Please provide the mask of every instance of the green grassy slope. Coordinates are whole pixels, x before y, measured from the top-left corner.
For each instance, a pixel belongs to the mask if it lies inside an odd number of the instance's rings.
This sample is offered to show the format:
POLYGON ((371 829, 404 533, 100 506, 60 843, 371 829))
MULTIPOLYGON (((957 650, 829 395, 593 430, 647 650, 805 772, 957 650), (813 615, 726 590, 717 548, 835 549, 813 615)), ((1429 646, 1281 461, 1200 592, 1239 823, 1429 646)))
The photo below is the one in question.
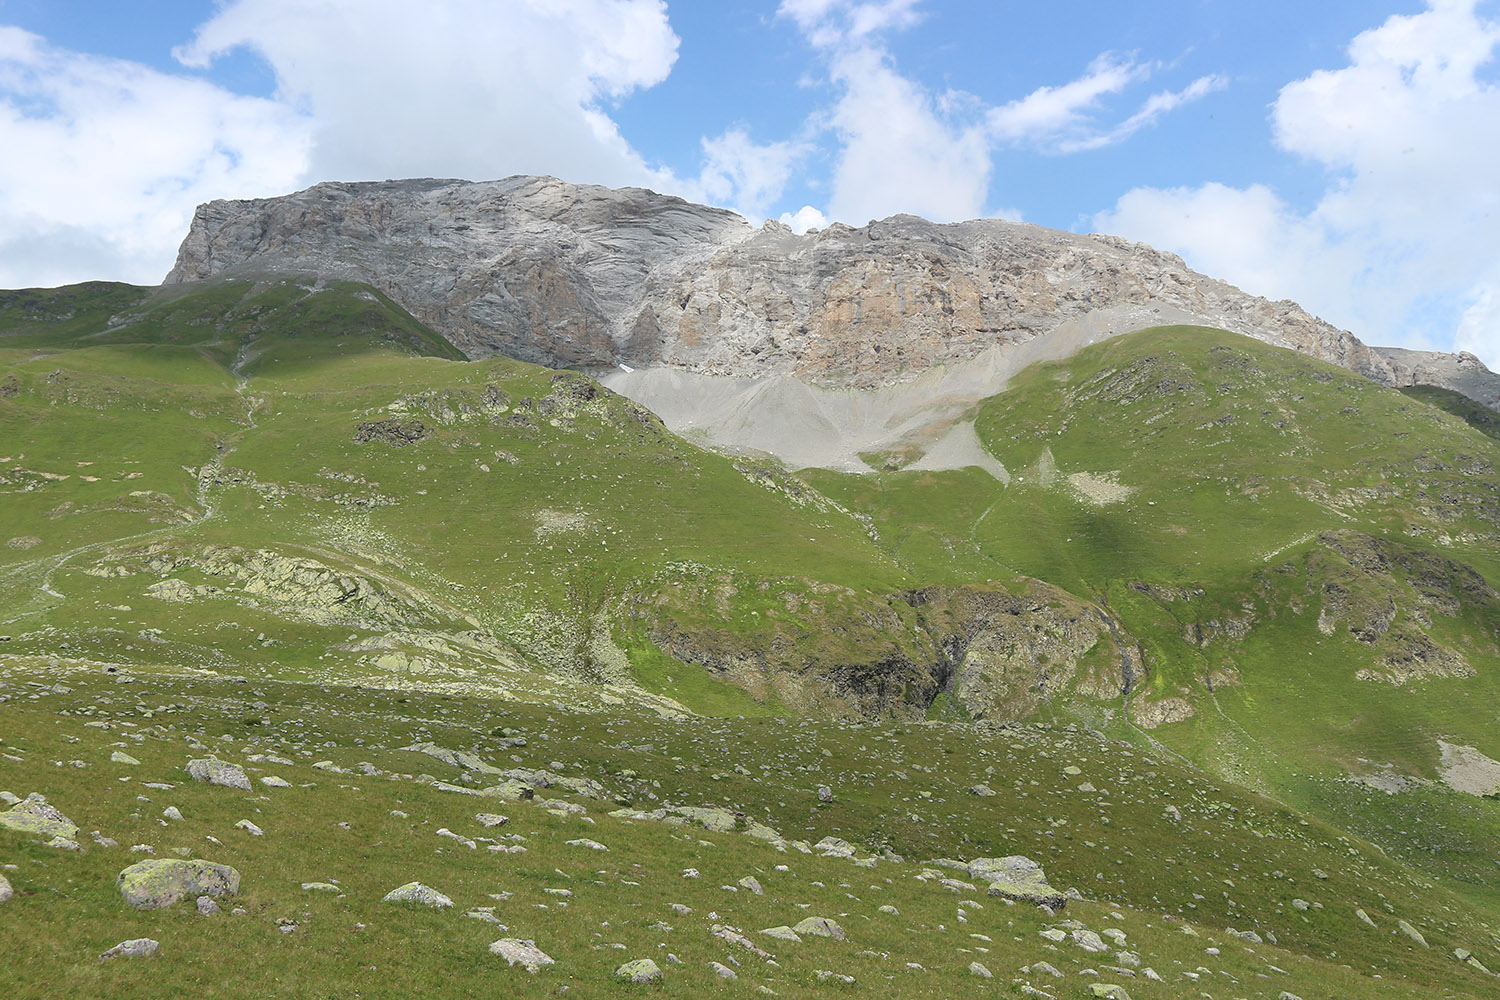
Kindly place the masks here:
MULTIPOLYGON (((220 283, 153 293, 116 284, 0 295, 0 665, 29 787, 83 798, 96 772, 31 766, 69 755, 56 720, 129 700, 131 714, 163 707, 201 740, 228 733, 246 754, 296 742, 312 754, 313 730, 384 770, 439 773, 390 755, 406 741, 444 737, 480 752, 499 727, 566 715, 568 753, 555 758, 592 774, 638 772, 610 792, 643 809, 652 801, 729 805, 792 836, 840 836, 912 858, 1023 851, 1106 905, 1127 908, 1162 960, 1192 972, 1204 947, 1158 916, 1186 917, 1216 932, 1227 970, 1243 982, 1261 963, 1347 977, 1349 996, 1468 974, 1442 948, 1479 948, 1500 908, 1500 802, 1450 789, 1441 779, 1455 753, 1500 759, 1500 450, 1482 416, 1216 330, 1169 328, 1123 337, 1020 375, 976 414, 983 443, 1013 474, 1008 486, 975 469, 861 477, 804 472, 722 457, 671 436, 652 415, 578 375, 496 358, 472 363, 379 294, 358 284, 220 283), (1080 723, 1125 742, 1104 744, 1084 729, 1018 729, 1013 735, 968 720, 1080 723), (1277 958, 1222 940, 1236 926, 1271 932, 1277 958), (882 727, 787 726, 785 717, 863 715, 882 727), (156 708, 140 709, 107 673, 150 679, 156 708), (1425 950, 1394 931, 1394 915, 1417 922, 1442 944, 1425 950), (225 694, 220 677, 246 677, 254 698, 225 694), (841 789, 830 805, 811 790, 824 779, 841 789)), ((889 995, 949 995, 965 964, 916 988, 880 956, 959 923, 920 892, 896 906, 924 916, 840 960, 889 995)), ((301 958, 272 950, 304 938, 246 929, 234 942, 300 976, 330 975, 326 951, 371 954, 399 939, 388 925, 370 945, 322 936, 301 958)), ((512 982, 441 922, 423 926, 439 955, 361 991, 408 989, 455 969, 512 982)), ((321 927, 378 914, 263 881, 255 884, 256 916, 321 927)), ((311 787, 294 864, 333 865, 307 825, 353 808, 348 780, 311 787)), ((641 849, 663 907, 677 882, 662 878, 744 838, 641 849)), ((377 797, 365 823, 415 803, 442 826, 463 820, 425 783, 377 797)), ((1044 923, 985 925, 1011 980, 1044 923)), ((133 816, 123 782, 94 822, 148 842, 153 815, 133 816)), ((95 989, 99 968, 36 937, 34 960, 95 989)), ((109 893, 96 890, 114 855, 91 854, 90 935, 109 936, 109 893)), ((595 983, 616 957, 569 923, 576 960, 595 983)), ((559 833, 538 829, 540 868, 574 871, 559 833)), ((1193 995, 1191 977, 1132 983, 1133 995, 1193 995)), ((369 870, 394 877, 411 852, 368 849, 369 870)), ((807 969, 775 982, 797 994, 834 988, 807 969)), ((577 912, 609 920, 627 881, 577 912)), ((438 865, 482 906, 475 871, 438 865)), ((599 831, 635 837, 622 818, 599 817, 599 831)))
POLYGON ((129 663, 172 661, 215 669, 249 662, 286 677, 508 685, 541 671, 592 684, 642 684, 698 710, 762 712, 859 701, 830 674, 847 663, 898 663, 896 689, 934 685, 922 664, 934 656, 929 639, 913 633, 914 610, 892 596, 916 582, 872 542, 866 525, 776 469, 733 462, 670 436, 653 416, 582 377, 501 359, 459 364, 454 349, 369 288, 225 282, 141 298, 112 285, 38 294, 47 306, 9 312, 0 334, 0 429, 17 446, 4 464, 7 538, 0 540, 0 620, 16 654, 51 653, 129 663), (675 641, 685 650, 709 645, 735 685, 679 663, 662 648, 675 641), (780 673, 790 660, 816 663, 806 678, 780 673))
POLYGON ((8 960, 0 969, 0 989, 13 996, 51 995, 359 996, 623 994, 612 973, 623 961, 649 956, 665 970, 660 995, 826 997, 1085 996, 1090 983, 1123 983, 1135 1000, 1202 996, 1491 997, 1495 980, 1453 958, 1460 947, 1500 967, 1494 923, 1364 842, 1246 791, 1218 783, 1162 751, 1132 749, 1082 729, 770 720, 665 719, 629 706, 593 714, 485 699, 155 673, 0 667, 6 721, 4 786, 19 796, 38 791, 82 829, 77 852, 0 828, 0 854, 17 897, 0 907, 8 960), (118 871, 143 858, 184 856, 233 865, 244 879, 219 916, 198 917, 190 900, 164 910, 130 911, 114 886, 118 871), (1078 892, 1059 914, 994 898, 949 861, 1017 853, 1041 861, 1053 886, 1078 892), (211 753, 246 767, 252 793, 188 781, 183 764, 211 753), (771 827, 763 836, 630 817, 663 806, 712 807, 731 828, 771 827), (534 940, 557 964, 531 975, 488 953, 488 943, 505 936, 534 940), (781 941, 759 932, 813 915, 836 919, 848 940, 781 941), (420 881, 451 897, 455 909, 433 912, 380 900, 406 881, 420 881), (162 952, 151 960, 97 960, 106 948, 134 936, 159 940, 162 952), (529 802, 471 793, 501 782, 510 768, 541 786, 529 802), (410 748, 420 742, 472 754, 465 771, 410 748), (724 925, 745 932, 774 962, 712 933, 724 925), (814 846, 828 836, 852 844, 853 858, 830 857, 814 846), (1073 931, 1104 934, 1103 952, 1084 950, 1073 931), (482 827, 478 813, 506 815, 504 826, 482 827), (709 962, 735 969, 736 980, 721 981, 709 962), (1398 929, 1401 920, 1425 937, 1421 945, 1398 929), (976 979, 969 963, 980 962, 994 978, 976 979))
POLYGON ((1222 774, 1349 823, 1386 847, 1495 897, 1497 829, 1490 805, 1430 784, 1393 796, 1353 781, 1393 773, 1420 782, 1438 781, 1441 739, 1500 758, 1493 706, 1500 695, 1500 475, 1500 447, 1480 429, 1422 401, 1310 359, 1228 334, 1193 328, 1166 328, 1115 339, 1067 360, 1031 368, 981 408, 976 425, 983 442, 1015 477, 1008 487, 978 473, 889 473, 860 482, 818 475, 811 481, 852 507, 869 511, 896 559, 917 576, 1023 573, 1059 584, 1107 608, 1136 647, 1140 671, 1125 714, 1115 712, 1111 732, 1150 726, 1152 736, 1222 774), (1389 821, 1419 797, 1432 800, 1418 829, 1389 821))

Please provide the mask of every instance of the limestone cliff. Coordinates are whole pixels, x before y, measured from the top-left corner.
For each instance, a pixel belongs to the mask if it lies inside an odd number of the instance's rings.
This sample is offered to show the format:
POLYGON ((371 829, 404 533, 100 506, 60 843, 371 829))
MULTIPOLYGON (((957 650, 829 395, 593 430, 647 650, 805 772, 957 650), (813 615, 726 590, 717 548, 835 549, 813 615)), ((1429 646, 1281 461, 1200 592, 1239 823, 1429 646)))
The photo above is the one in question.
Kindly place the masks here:
POLYGON ((167 283, 201 280, 224 274, 291 273, 371 282, 474 358, 499 353, 552 366, 665 366, 697 374, 759 378, 788 375, 820 387, 872 389, 905 382, 937 367, 967 363, 988 350, 1007 352, 1064 328, 1088 329, 1090 339, 1161 323, 1191 322, 1225 328, 1344 366, 1387 384, 1436 383, 1495 406, 1500 380, 1471 358, 1411 357, 1376 350, 1287 301, 1271 302, 1192 271, 1177 256, 1109 236, 1075 234, 997 219, 941 225, 902 215, 856 229, 838 224, 801 236, 772 221, 757 230, 735 214, 643 190, 572 185, 550 178, 514 177, 486 183, 434 180, 323 184, 276 199, 213 202, 199 207, 167 283))

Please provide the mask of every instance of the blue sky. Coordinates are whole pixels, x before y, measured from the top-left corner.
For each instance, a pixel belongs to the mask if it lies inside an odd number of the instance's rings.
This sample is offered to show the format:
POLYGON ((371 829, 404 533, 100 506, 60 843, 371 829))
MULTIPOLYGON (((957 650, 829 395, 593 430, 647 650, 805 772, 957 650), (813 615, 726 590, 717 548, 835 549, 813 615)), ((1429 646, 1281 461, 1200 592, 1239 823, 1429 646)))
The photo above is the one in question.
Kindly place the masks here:
POLYGON ((640 184, 802 227, 910 212, 945 221, 995 214, 1068 230, 1112 232, 1181 253, 1193 267, 1273 298, 1290 297, 1371 342, 1474 351, 1496 368, 1500 361, 1500 87, 1500 0, 1069 2, 898 0, 736 0, 662 3, 653 0, 255 0, 144 3, 0 0, 0 288, 98 277, 159 281, 197 201, 276 194, 323 180, 425 175, 483 178, 538 171, 585 183, 640 184))

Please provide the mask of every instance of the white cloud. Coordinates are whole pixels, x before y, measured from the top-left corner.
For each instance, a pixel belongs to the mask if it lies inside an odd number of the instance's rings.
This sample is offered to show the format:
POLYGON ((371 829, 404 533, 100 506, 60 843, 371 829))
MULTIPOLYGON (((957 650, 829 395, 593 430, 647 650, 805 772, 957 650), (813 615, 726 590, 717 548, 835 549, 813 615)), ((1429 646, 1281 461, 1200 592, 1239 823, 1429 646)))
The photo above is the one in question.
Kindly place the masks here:
POLYGON ((1195 266, 1272 297, 1293 297, 1313 311, 1373 342, 1420 346, 1451 343, 1456 336, 1491 366, 1500 368, 1500 340, 1495 327, 1495 222, 1500 204, 1500 89, 1480 77, 1500 46, 1500 23, 1479 18, 1473 0, 1430 0, 1427 11, 1393 18, 1355 38, 1348 49, 1348 66, 1314 73, 1283 88, 1271 112, 1276 145, 1327 169, 1328 186, 1313 209, 1296 213, 1263 187, 1238 190, 1212 184, 1194 189, 1132 191, 1095 219, 1095 226, 1179 251, 1195 266), (1457 310, 1444 310, 1441 302, 1459 302, 1457 310))
POLYGON ((1493 371, 1500 371, 1500 272, 1473 288, 1469 297, 1470 305, 1461 316, 1454 340, 1454 349, 1475 354, 1493 371))
POLYGON ((1203 77, 1182 90, 1155 94, 1132 116, 1109 128, 1098 124, 1101 98, 1122 92, 1150 76, 1155 68, 1106 52, 1095 59, 1080 78, 1058 86, 1044 86, 1008 104, 990 107, 973 95, 954 91, 934 92, 899 72, 881 36, 911 26, 921 18, 917 0, 783 0, 777 12, 795 23, 809 43, 827 59, 829 80, 839 89, 839 98, 820 123, 835 134, 839 144, 828 211, 832 217, 855 224, 901 212, 917 214, 941 222, 984 216, 995 153, 1000 146, 1024 144, 1055 153, 1076 153, 1120 142, 1182 104, 1224 87, 1222 77, 1203 77))
POLYGON ((1056 135, 1081 126, 1086 112, 1094 109, 1101 97, 1118 92, 1149 75, 1149 68, 1120 58, 1110 52, 1096 58, 1082 77, 1060 86, 1042 86, 1024 97, 992 109, 987 116, 987 124, 991 134, 1001 141, 1016 141, 1056 135))
POLYGON ((414 176, 457 176, 481 180, 519 173, 553 174, 577 182, 671 186, 670 176, 651 168, 623 137, 600 103, 661 82, 675 63, 678 43, 661 0, 448 0, 414 5, 401 0, 231 0, 176 54, 188 66, 205 66, 232 49, 247 48, 263 57, 275 73, 278 99, 308 112, 316 123, 310 175, 348 180, 414 176))
POLYGON ((955 221, 983 215, 991 168, 990 145, 980 125, 957 122, 941 114, 932 97, 920 85, 896 72, 885 53, 877 48, 861 47, 839 54, 831 64, 831 77, 844 90, 828 119, 842 146, 834 170, 829 215, 857 225, 903 211, 938 221, 955 221))
POLYGON ((783 213, 779 219, 781 223, 788 226, 799 235, 805 234, 808 230, 826 228, 828 220, 821 211, 812 206, 804 206, 794 213, 783 213))
POLYGON ((805 145, 790 141, 755 144, 744 128, 734 128, 717 137, 702 139, 704 164, 696 182, 687 186, 697 189, 698 196, 714 204, 727 205, 754 222, 759 222, 780 198, 794 166, 807 152, 805 145))
POLYGON ((104 277, 154 283, 169 267, 196 204, 214 198, 274 195, 325 179, 353 180, 416 176, 491 178, 517 173, 552 174, 574 182, 645 186, 734 208, 754 218, 770 211, 806 148, 800 140, 757 144, 741 126, 704 141, 701 173, 684 177, 649 163, 623 138, 607 104, 662 81, 672 69, 679 45, 661 0, 435 0, 415 7, 401 0, 228 0, 174 53, 185 69, 177 74, 61 50, 18 29, 0 28, 0 220, 0 287, 104 277), (238 96, 193 74, 238 49, 263 57, 277 83, 273 99, 238 96))
POLYGON ((1229 80, 1221 75, 1208 75, 1194 80, 1189 86, 1178 91, 1163 91, 1150 96, 1138 111, 1117 125, 1104 131, 1063 140, 1058 145, 1058 152, 1079 152, 1116 144, 1128 138, 1141 129, 1153 124, 1165 114, 1185 104, 1226 88, 1229 80))
POLYGON ((813 45, 822 48, 862 42, 871 36, 912 26, 922 18, 917 9, 921 0, 783 0, 778 9, 778 15, 792 19, 813 45))
POLYGON ((141 282, 157 282, 170 266, 177 246, 197 202, 225 194, 273 193, 291 186, 306 167, 306 122, 294 112, 272 101, 235 95, 202 81, 163 73, 129 62, 80 55, 50 46, 43 39, 13 27, 0 27, 0 149, 0 283, 0 287, 39 285, 106 276, 141 282))

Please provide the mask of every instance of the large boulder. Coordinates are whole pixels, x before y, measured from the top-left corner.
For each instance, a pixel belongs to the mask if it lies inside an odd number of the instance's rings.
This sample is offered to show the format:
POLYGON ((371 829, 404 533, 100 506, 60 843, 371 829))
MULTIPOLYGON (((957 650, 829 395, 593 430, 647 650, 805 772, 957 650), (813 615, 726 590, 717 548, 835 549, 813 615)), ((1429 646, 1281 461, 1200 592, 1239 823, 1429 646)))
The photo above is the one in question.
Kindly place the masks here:
POLYGON ((660 982, 663 978, 663 973, 659 966, 650 958, 645 958, 627 962, 618 967, 615 972, 616 978, 631 983, 642 984, 660 982))
POLYGON ((538 948, 534 940, 526 939, 502 938, 490 944, 489 951, 506 959, 509 966, 521 965, 531 972, 536 972, 543 966, 554 964, 554 959, 538 948))
POLYGON ((797 935, 826 937, 841 941, 846 939, 846 935, 843 929, 833 919, 815 916, 810 916, 793 925, 792 929, 797 935))
POLYGON ((413 903, 437 909, 451 908, 454 904, 448 896, 418 882, 411 882, 394 889, 385 896, 382 901, 413 903))
POLYGON ((253 790, 251 784, 243 769, 238 765, 223 761, 214 757, 190 760, 186 766, 187 773, 196 781, 209 784, 238 789, 248 792, 253 790))
POLYGON ((970 862, 967 869, 972 879, 989 883, 988 895, 997 897, 1049 906, 1055 910, 1065 907, 1067 896, 1047 883, 1045 873, 1038 863, 1024 856, 1015 855, 1002 858, 979 858, 970 862))
POLYGON ((7 902, 14 897, 14 891, 8 879, 2 874, 0 874, 0 904, 7 902))
POLYGON ((46 798, 38 793, 31 793, 27 798, 14 804, 10 810, 0 813, 0 827, 51 839, 59 838, 69 841, 75 840, 79 828, 56 808, 48 804, 46 798))
POLYGON ((241 876, 237 870, 229 866, 196 859, 150 859, 130 866, 120 872, 117 884, 125 901, 135 909, 156 909, 172 905, 185 898, 232 896, 238 892, 241 876))

